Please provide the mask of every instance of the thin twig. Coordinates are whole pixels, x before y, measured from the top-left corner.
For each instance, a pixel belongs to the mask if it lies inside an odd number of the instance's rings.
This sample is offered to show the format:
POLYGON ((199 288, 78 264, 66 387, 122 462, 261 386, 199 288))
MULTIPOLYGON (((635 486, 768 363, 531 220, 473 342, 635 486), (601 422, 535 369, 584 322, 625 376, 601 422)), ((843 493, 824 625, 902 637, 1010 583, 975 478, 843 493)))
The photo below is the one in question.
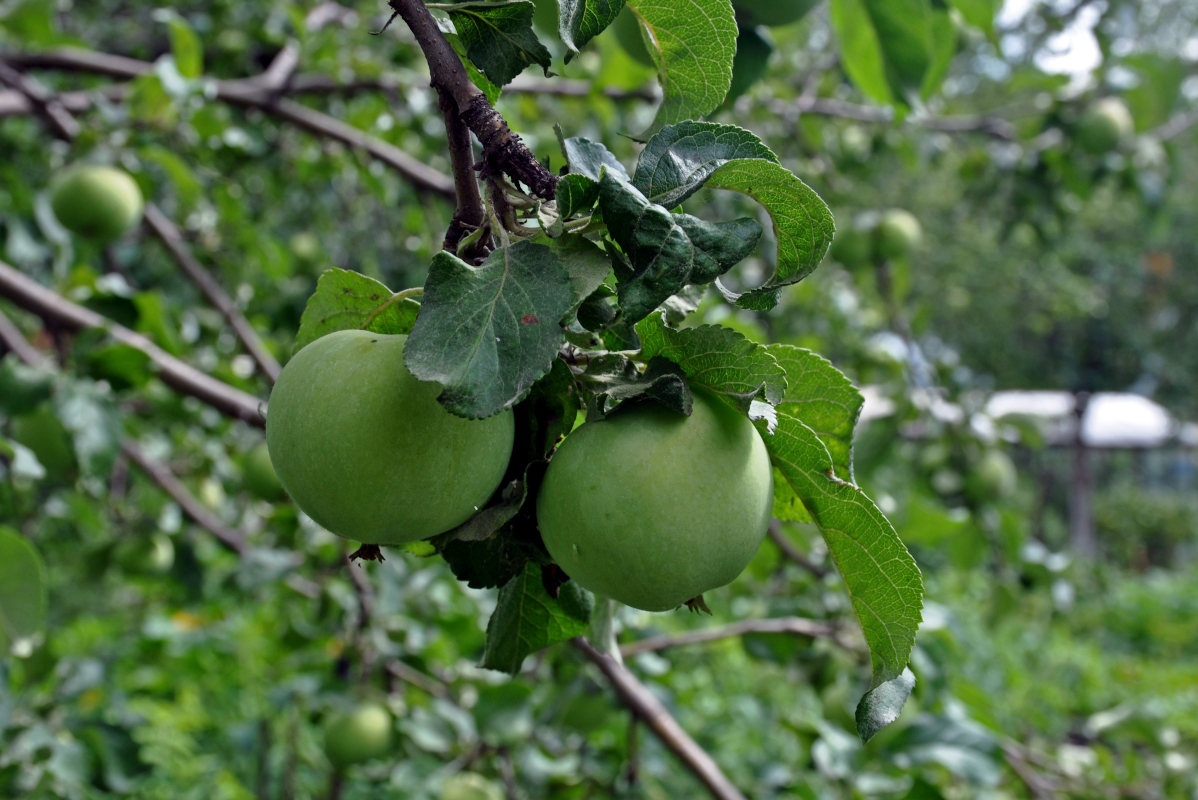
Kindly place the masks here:
MULTIPOLYGON (((303 128, 319 136, 341 142, 353 148, 362 150, 403 175, 419 188, 451 199, 454 195, 453 183, 450 178, 387 142, 372 136, 331 116, 278 96, 278 88, 264 82, 263 75, 254 78, 212 81, 210 85, 216 98, 237 106, 258 109, 303 128)), ((152 63, 117 55, 68 48, 41 53, 5 55, 8 62, 22 69, 41 68, 79 71, 125 79, 135 78, 152 70, 152 63)), ((12 106, 12 99, 0 97, 0 109, 12 106)), ((78 110, 79 96, 72 94, 71 102, 78 110)))
POLYGON ((22 362, 29 366, 38 367, 48 367, 50 362, 48 358, 28 342, 14 323, 0 309, 0 346, 11 352, 22 362))
POLYGON ((860 649, 859 643, 844 635, 840 627, 833 623, 800 617, 785 617, 764 619, 748 619, 722 626, 705 628, 678 634, 656 636, 622 645, 619 651, 626 659, 641 653, 658 651, 674 647, 703 643, 755 633, 780 634, 817 638, 831 638, 848 649, 860 649))
POLYGON ((181 269, 223 316, 263 373, 273 382, 277 380, 281 368, 279 363, 265 346, 262 340, 217 280, 192 255, 185 245, 182 232, 157 206, 151 203, 146 206, 144 216, 147 227, 157 235, 181 269))
POLYGON ((716 800, 745 800, 745 796, 732 784, 712 758, 681 726, 658 699, 626 668, 619 664, 611 657, 598 651, 585 639, 580 637, 571 640, 572 644, 603 672, 624 704, 649 727, 662 742, 702 783, 716 800))
POLYGON ((821 579, 828 574, 828 570, 812 561, 794 546, 781 530, 780 523, 775 519, 770 522, 767 530, 769 538, 773 541, 785 557, 816 577, 821 579))
POLYGON ((397 659, 391 659, 385 663, 384 668, 390 673, 401 680, 414 686, 434 697, 444 699, 452 699, 452 693, 449 686, 436 678, 426 674, 397 659))
POLYGON ((463 65, 422 0, 390 0, 389 4, 411 30, 427 61, 433 86, 441 96, 450 98, 456 106, 460 118, 483 145, 485 168, 483 178, 489 172, 506 174, 542 199, 553 199, 558 178, 541 164, 517 135, 513 133, 479 88, 470 80, 463 65))
POLYGON ((39 114, 43 116, 54 135, 63 140, 72 140, 78 135, 80 128, 72 116, 55 101, 52 94, 48 92, 35 81, 1 60, 0 61, 0 81, 12 87, 27 99, 39 114))
POLYGON ((122 326, 87 308, 77 305, 25 275, 7 263, 0 261, 0 296, 6 297, 19 306, 37 315, 47 322, 69 330, 95 329, 105 332, 119 343, 132 347, 146 354, 155 367, 159 378, 170 387, 204 402, 230 417, 261 427, 265 425, 265 403, 258 398, 208 375, 164 351, 145 336, 122 326))

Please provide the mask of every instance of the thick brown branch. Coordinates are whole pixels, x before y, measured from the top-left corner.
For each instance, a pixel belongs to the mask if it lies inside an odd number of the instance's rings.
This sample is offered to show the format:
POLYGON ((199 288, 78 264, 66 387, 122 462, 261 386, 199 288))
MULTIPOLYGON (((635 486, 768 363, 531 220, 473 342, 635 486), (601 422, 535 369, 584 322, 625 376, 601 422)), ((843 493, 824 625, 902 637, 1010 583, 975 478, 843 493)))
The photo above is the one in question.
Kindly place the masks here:
MULTIPOLYGON (((460 242, 473 231, 484 223, 485 212, 474 167, 473 149, 470 133, 458 114, 452 98, 446 95, 440 95, 440 104, 446 127, 447 140, 452 166, 457 199, 457 208, 445 235, 443 249, 456 254, 460 242)), ((481 247, 472 248, 485 251, 485 243, 480 243, 481 247)))
POLYGON ((641 653, 658 651, 674 647, 703 643, 754 633, 783 634, 816 638, 833 638, 846 647, 857 648, 858 644, 842 636, 840 629, 833 623, 798 617, 767 619, 749 619, 719 627, 707 628, 674 635, 661 635, 623 645, 619 649, 624 657, 630 657, 641 653))
POLYGON ((582 637, 571 640, 572 644, 603 672, 624 704, 653 731, 656 735, 706 787, 712 796, 718 800, 745 800, 744 795, 732 784, 712 758, 679 724, 658 699, 627 669, 610 656, 600 652, 582 637))
POLYGON ((153 204, 147 204, 145 211, 145 223, 159 238, 183 271, 227 321, 238 338, 262 371, 273 382, 279 377, 280 365, 219 283, 191 254, 185 245, 181 230, 153 204))
MULTIPOLYGON (((214 81, 212 85, 218 99, 238 106, 258 109, 303 128, 319 136, 341 142, 351 147, 362 150, 398 172, 420 188, 450 198, 454 196, 453 182, 450 178, 392 145, 328 115, 288 100, 278 98, 278 87, 264 83, 262 76, 247 79, 214 81)), ((8 62, 21 68, 41 68, 79 71, 126 79, 134 78, 153 69, 151 63, 114 55, 71 49, 64 49, 43 53, 7 55, 8 62)), ((70 101, 75 107, 71 110, 81 110, 79 93, 71 93, 70 101)), ((15 106, 12 99, 5 99, 0 108, 15 106)))
POLYGON ((460 60, 440 30, 423 0, 390 0, 389 4, 410 28, 428 63, 432 84, 439 94, 451 98, 461 118, 483 145, 486 168, 494 174, 506 174, 538 196, 547 199, 554 199, 557 177, 542 165, 517 135, 513 133, 485 96, 470 80, 460 60))
POLYGON ((114 340, 144 352, 154 365, 161 380, 176 390, 205 402, 228 416, 262 427, 264 423, 265 404, 257 398, 206 374, 164 351, 146 337, 114 322, 89 309, 75 304, 26 276, 7 263, 0 261, 0 295, 48 321, 71 330, 94 329, 106 331, 114 340))

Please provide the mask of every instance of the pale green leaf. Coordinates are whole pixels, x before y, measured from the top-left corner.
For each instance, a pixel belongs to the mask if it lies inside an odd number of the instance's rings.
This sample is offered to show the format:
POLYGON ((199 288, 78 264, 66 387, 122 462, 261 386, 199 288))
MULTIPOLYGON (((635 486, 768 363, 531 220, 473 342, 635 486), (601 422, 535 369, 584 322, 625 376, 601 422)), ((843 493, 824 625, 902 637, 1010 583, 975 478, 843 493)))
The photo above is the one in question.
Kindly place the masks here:
POLYGON ((318 280, 316 291, 309 299, 302 316, 295 342, 295 353, 319 337, 339 330, 357 329, 386 334, 406 334, 411 331, 420 307, 417 302, 393 292, 380 282, 359 273, 342 269, 332 268, 325 271, 318 280))
POLYGON ((36 550, 30 542, 11 528, 0 527, 0 657, 6 655, 13 642, 36 635, 44 627, 46 606, 45 568, 36 550))
POLYGON ((914 674, 907 668, 900 675, 873 688, 863 696, 856 709, 855 718, 858 734, 862 740, 867 742, 882 729, 897 719, 916 682, 914 674))

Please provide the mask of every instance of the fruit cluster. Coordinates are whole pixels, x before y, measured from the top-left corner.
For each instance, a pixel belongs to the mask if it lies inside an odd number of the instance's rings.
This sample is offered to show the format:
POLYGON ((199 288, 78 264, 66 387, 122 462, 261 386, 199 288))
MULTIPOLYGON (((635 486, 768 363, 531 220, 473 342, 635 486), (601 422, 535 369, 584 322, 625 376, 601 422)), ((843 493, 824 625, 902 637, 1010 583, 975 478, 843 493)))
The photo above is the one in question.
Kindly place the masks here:
MULTIPOLYGON (((749 562, 765 534, 772 506, 772 471, 765 445, 748 417, 697 388, 689 417, 649 403, 620 409, 605 419, 585 422, 565 439, 548 465, 536 504, 536 517, 548 554, 583 587, 641 609, 668 610, 734 579, 749 562)), ((453 416, 436 400, 441 386, 416 380, 402 363, 406 337, 345 329, 323 336, 301 349, 284 368, 271 395, 267 424, 269 455, 280 481, 302 510, 333 533, 368 544, 392 545, 424 539, 450 531, 484 507, 508 474, 514 439, 514 418, 510 409, 480 421, 453 416)))

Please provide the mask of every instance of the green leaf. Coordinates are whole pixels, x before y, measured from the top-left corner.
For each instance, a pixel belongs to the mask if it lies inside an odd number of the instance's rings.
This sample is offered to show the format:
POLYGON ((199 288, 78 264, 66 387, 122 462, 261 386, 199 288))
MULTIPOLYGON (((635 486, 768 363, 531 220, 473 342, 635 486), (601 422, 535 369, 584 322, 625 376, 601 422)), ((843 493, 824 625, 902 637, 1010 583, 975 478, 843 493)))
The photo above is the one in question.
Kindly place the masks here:
POLYGON ((309 298, 301 319, 295 342, 295 353, 319 337, 339 330, 358 329, 385 334, 406 334, 411 331, 421 305, 399 293, 395 293, 378 281, 353 271, 331 268, 321 274, 315 293, 309 298))
POLYGON ((603 168, 613 172, 618 177, 628 180, 629 176, 623 165, 603 144, 581 137, 572 137, 563 140, 562 146, 571 174, 583 175, 599 182, 603 168))
POLYGON ((559 34, 570 52, 566 56, 567 63, 589 41, 609 26, 624 7, 624 0, 559 0, 559 34))
POLYGON ((831 20, 840 40, 842 60, 849 77, 871 98, 881 103, 908 106, 919 94, 932 61, 933 43, 933 16, 930 0, 831 0, 831 20))
POLYGON ((528 563, 521 574, 514 578, 501 589, 496 607, 488 623, 486 643, 481 667, 517 674, 525 657, 541 649, 586 633, 594 601, 591 595, 572 581, 563 584, 555 600, 546 590, 539 565, 528 563))
POLYGON ((175 152, 159 145, 147 145, 140 148, 140 154, 143 159, 157 163, 171 180, 182 209, 189 212, 195 208, 203 195, 203 187, 189 164, 175 152))
POLYGON ((483 92, 489 103, 493 105, 497 102, 502 92, 502 88, 488 79, 468 57, 465 46, 457 33, 443 31, 444 35, 460 58, 472 83, 483 92))
POLYGON ((830 210, 816 192, 782 166, 761 159, 741 160, 724 163, 708 179, 707 186, 737 191, 754 198, 770 213, 778 249, 775 272, 762 286, 745 293, 736 299, 742 306, 768 310, 776 304, 779 289, 798 282, 811 273, 822 261, 834 236, 835 226, 830 210))
POLYGON ((1181 89, 1189 71, 1185 62, 1178 58, 1168 58, 1149 53, 1132 54, 1124 59, 1121 65, 1135 72, 1138 78, 1138 85, 1130 89, 1123 95, 1133 116, 1138 131, 1151 130, 1168 122, 1182 96, 1181 89))
POLYGON ((827 360, 812 351, 784 344, 770 344, 765 349, 785 371, 787 390, 778 408, 793 415, 814 431, 829 451, 836 476, 843 480, 853 482, 851 458, 853 433, 865 399, 850 380, 827 360))
POLYGON ((705 122, 688 121, 664 128, 649 140, 639 158, 632 183, 651 202, 667 207, 677 206, 701 188, 715 170, 730 161, 741 159, 760 159, 778 164, 778 158, 755 134, 737 126, 705 122))
POLYGON ((605 251, 593 242, 580 235, 567 234, 551 241, 549 245, 558 258, 569 277, 574 297, 573 309, 577 308, 582 302, 599 288, 611 273, 611 262, 605 251))
POLYGON ((693 400, 686 378, 680 367, 665 358, 655 357, 650 359, 643 373, 636 368, 634 362, 625 356, 609 353, 593 357, 579 380, 588 385, 593 393, 588 404, 588 419, 606 416, 626 402, 648 400, 657 402, 688 417, 692 410, 693 400))
POLYGON ((751 400, 763 394, 770 403, 778 403, 787 391, 786 373, 766 348, 732 329, 716 325, 704 325, 692 328, 676 329, 663 326, 657 314, 637 325, 637 333, 642 342, 642 357, 664 357, 680 367, 691 384, 733 399, 736 406, 746 411, 751 400))
POLYGON ((741 260, 753 250, 760 235, 760 225, 748 218, 725 223, 710 223, 688 215, 671 213, 661 206, 651 203, 633 186, 605 172, 600 185, 600 207, 612 238, 620 245, 632 266, 631 274, 621 275, 617 270, 619 302, 627 323, 634 323, 651 313, 656 307, 690 283, 709 283, 741 260))
POLYGON ((45 568, 39 555, 31 543, 11 528, 0 526, 0 656, 6 655, 14 642, 33 636, 42 630, 45 621, 46 603, 45 568))
POLYGON ((730 86, 738 32, 732 4, 726 0, 633 0, 627 4, 644 26, 648 49, 658 71, 664 99, 650 130, 657 130, 666 125, 704 116, 718 107, 726 95, 730 86))
POLYGON ((930 41, 929 54, 930 60, 921 84, 920 97, 925 100, 931 97, 939 89, 948 73, 957 49, 958 36, 956 27, 946 9, 933 10, 929 20, 929 31, 930 41))
POLYGON ((599 196, 599 185, 595 180, 585 175, 573 173, 561 176, 556 187, 555 197, 560 218, 564 220, 590 212, 593 208, 599 196))
POLYGON ((203 69, 203 52, 201 40, 192 29, 187 20, 172 10, 162 9, 154 12, 154 19, 167 25, 172 54, 178 72, 185 78, 193 79, 201 76, 203 69))
POLYGON ((456 29, 468 57, 491 82, 503 87, 528 66, 536 63, 547 72, 551 62, 551 55, 535 34, 532 25, 535 5, 527 0, 514 0, 505 3, 476 2, 456 4, 446 10, 456 29))
POLYGON ((995 18, 1001 6, 1001 0, 948 0, 948 3, 960 13, 965 22, 983 31, 992 42, 996 41, 995 28, 995 18))
POLYGON ((835 477, 831 457, 816 433, 791 414, 779 409, 777 430, 771 435, 758 423, 773 463, 801 499, 824 538, 844 581, 871 654, 873 666, 871 689, 899 677, 908 661, 921 617, 923 587, 919 569, 891 524, 859 487, 835 477))
POLYGON ((916 682, 914 674, 907 668, 900 675, 875 687, 865 694, 857 706, 855 716, 858 733, 862 740, 867 742, 882 729, 897 719, 916 682))
POLYGON ((54 397, 55 413, 71 435, 79 464, 90 474, 107 476, 116 457, 122 432, 120 421, 110 395, 100 390, 96 385, 79 382, 73 382, 63 386, 62 390, 54 397))
POLYGON ((438 382, 445 388, 439 399, 452 413, 471 418, 485 418, 515 404, 541 376, 548 372, 563 340, 560 322, 574 304, 574 293, 569 277, 551 248, 528 241, 492 252, 483 264, 475 268, 443 250, 434 257, 428 276, 423 305, 405 349, 405 364, 418 379, 438 382))

